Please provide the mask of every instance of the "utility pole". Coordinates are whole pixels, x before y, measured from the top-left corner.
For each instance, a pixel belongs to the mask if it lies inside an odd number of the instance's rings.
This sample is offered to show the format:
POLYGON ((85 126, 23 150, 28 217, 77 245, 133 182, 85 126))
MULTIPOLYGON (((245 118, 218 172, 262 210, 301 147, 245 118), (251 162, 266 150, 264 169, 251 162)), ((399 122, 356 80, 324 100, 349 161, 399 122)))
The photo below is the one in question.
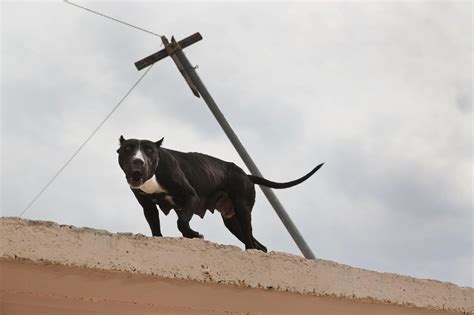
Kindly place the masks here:
MULTIPOLYGON (((168 56, 172 58, 194 95, 199 98, 201 95, 207 105, 229 139, 250 171, 252 175, 263 177, 261 173, 220 110, 212 97, 198 75, 195 69, 191 64, 185 55, 182 49, 191 45, 202 39, 200 33, 196 33, 178 42, 172 37, 170 43, 164 35, 161 38, 165 48, 135 63, 136 68, 140 70, 168 56)), ((305 258, 311 259, 315 259, 315 256, 278 199, 271 189, 267 187, 259 186, 295 242, 305 258)))

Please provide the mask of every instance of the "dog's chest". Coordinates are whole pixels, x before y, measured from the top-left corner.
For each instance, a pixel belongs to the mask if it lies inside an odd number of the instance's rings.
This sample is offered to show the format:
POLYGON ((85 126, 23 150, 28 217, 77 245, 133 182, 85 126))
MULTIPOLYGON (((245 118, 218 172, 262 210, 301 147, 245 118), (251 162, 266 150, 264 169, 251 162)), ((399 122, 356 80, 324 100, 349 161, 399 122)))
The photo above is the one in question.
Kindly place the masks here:
POLYGON ((155 175, 153 175, 153 177, 148 180, 142 185, 139 188, 139 189, 147 194, 154 194, 167 193, 167 192, 160 184, 157 180, 155 175))

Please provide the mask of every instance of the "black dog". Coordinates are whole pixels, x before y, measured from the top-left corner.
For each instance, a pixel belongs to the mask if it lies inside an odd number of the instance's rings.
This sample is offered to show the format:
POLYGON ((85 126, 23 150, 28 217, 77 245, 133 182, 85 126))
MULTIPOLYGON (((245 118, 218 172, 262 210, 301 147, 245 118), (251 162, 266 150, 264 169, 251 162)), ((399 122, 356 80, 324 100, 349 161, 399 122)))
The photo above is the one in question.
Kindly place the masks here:
POLYGON ((207 210, 214 212, 215 208, 220 212, 225 225, 239 240, 245 244, 246 249, 258 249, 266 252, 265 247, 252 236, 251 213, 255 200, 255 184, 273 188, 287 188, 298 184, 304 181, 314 174, 323 164, 319 165, 306 175, 296 180, 285 183, 276 183, 263 178, 247 174, 239 167, 233 163, 223 161, 214 157, 199 153, 185 153, 168 149, 161 147, 163 139, 156 142, 145 140, 130 139, 126 140, 120 136, 119 163, 126 176, 127 181, 138 201, 143 208, 146 219, 150 226, 153 236, 162 236, 160 228, 159 214, 155 204, 167 215, 171 209, 175 210, 178 216, 178 228, 184 237, 194 238, 203 236, 190 228, 189 223, 194 213, 202 218, 207 210))

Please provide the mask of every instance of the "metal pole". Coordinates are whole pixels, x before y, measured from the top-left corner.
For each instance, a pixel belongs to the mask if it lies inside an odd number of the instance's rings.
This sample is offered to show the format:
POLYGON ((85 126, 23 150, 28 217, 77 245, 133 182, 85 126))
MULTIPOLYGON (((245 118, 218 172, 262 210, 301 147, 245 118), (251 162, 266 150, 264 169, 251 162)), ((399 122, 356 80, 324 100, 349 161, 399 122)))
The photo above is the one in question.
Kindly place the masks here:
MULTIPOLYGON (((220 110, 195 70, 181 49, 177 49, 173 52, 179 59, 184 69, 188 74, 197 89, 229 139, 248 168, 253 175, 263 177, 261 173, 240 141, 223 114, 220 110)), ((270 188, 262 186, 259 186, 288 231, 306 259, 315 259, 315 256, 293 222, 276 196, 270 188)))

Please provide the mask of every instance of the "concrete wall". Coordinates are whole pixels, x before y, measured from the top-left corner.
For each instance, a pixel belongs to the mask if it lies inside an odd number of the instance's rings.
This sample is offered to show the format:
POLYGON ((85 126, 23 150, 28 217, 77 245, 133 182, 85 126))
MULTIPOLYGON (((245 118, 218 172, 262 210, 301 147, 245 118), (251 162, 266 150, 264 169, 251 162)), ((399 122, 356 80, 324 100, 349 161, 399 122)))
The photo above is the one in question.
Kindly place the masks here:
POLYGON ((22 258, 34 261, 45 261, 68 265, 111 270, 118 270, 157 275, 163 277, 232 284, 249 287, 262 288, 313 295, 326 295, 354 299, 360 299, 432 309, 442 309, 463 312, 474 312, 474 288, 461 288, 453 284, 432 280, 424 280, 388 273, 382 273, 360 269, 324 260, 308 260, 301 257, 282 253, 264 253, 257 251, 243 251, 238 247, 221 245, 198 239, 168 238, 156 238, 122 233, 114 234, 105 231, 61 225, 52 222, 34 221, 5 217, 0 219, 1 239, 0 258, 22 258))

